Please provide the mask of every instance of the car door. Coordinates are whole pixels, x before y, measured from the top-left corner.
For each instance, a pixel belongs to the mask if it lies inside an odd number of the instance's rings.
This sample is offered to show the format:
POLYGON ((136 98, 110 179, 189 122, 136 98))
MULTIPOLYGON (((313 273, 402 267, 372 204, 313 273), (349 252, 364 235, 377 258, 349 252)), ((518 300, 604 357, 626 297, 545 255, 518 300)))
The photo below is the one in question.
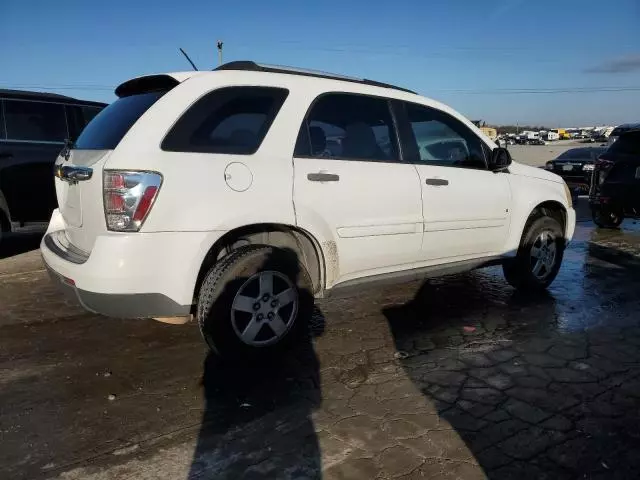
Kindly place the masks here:
POLYGON ((3 103, 6 138, 0 141, 0 189, 5 197, 13 221, 26 222, 47 222, 50 218, 52 210, 56 207, 56 198, 53 177, 53 166, 68 134, 63 104, 16 99, 3 99, 3 103))
POLYGON ((298 225, 313 232, 319 232, 327 243, 324 247, 327 266, 327 281, 329 285, 364 276, 385 273, 402 265, 409 267, 419 258, 422 239, 422 210, 421 191, 416 170, 413 166, 400 160, 397 135, 388 100, 376 97, 344 93, 326 93, 318 98, 311 106, 301 128, 294 155, 294 203, 298 225))
POLYGON ((398 107, 403 125, 402 131, 405 138, 407 155, 413 162, 419 175, 422 192, 424 223, 424 234, 421 252, 423 260, 448 259, 452 261, 501 253, 509 230, 510 187, 505 173, 495 173, 488 170, 484 152, 490 151, 488 146, 464 123, 450 114, 438 109, 408 102, 398 107))

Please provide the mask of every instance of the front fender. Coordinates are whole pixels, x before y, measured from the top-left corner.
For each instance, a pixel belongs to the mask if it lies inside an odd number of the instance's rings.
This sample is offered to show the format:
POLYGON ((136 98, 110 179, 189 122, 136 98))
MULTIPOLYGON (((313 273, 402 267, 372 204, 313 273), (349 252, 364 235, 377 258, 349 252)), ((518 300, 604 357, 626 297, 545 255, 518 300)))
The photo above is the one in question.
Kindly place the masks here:
POLYGON ((573 235, 573 228, 570 228, 571 216, 575 224, 575 214, 569 216, 569 210, 574 210, 568 205, 563 185, 555 182, 541 179, 533 181, 531 177, 525 178, 514 175, 509 177, 510 187, 514 193, 512 207, 512 220, 508 237, 504 250, 506 256, 512 256, 516 254, 528 219, 533 211, 540 205, 546 202, 552 201, 561 204, 567 214, 567 226, 565 234, 568 239, 573 235))

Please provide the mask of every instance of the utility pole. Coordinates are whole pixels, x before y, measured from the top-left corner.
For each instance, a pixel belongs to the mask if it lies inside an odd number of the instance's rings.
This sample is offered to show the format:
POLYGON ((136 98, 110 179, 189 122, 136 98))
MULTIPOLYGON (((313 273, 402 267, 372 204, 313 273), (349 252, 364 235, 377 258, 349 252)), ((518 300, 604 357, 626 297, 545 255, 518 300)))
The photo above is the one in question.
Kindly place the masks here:
POLYGON ((223 57, 223 42, 220 40, 217 41, 218 57, 219 65, 222 65, 223 57))

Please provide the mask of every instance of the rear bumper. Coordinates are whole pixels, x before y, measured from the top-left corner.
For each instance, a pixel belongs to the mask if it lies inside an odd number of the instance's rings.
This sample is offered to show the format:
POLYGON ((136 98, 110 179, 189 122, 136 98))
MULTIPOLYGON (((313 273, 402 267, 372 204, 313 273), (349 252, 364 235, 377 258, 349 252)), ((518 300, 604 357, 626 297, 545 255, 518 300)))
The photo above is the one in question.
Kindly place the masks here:
POLYGON ((139 318, 185 316, 190 313, 191 305, 181 305, 164 295, 155 293, 121 294, 89 292, 69 283, 71 279, 64 277, 53 270, 45 261, 45 265, 51 278, 55 282, 66 297, 73 301, 78 302, 87 310, 107 316, 119 318, 139 318))
POLYGON ((174 232, 125 234, 109 233, 97 237, 90 253, 80 251, 65 241, 64 222, 56 209, 53 215, 49 229, 41 243, 41 252, 45 265, 54 281, 59 284, 62 290, 86 309, 104 315, 122 318, 183 316, 191 312, 196 280, 203 260, 209 249, 220 235, 216 232, 174 232))

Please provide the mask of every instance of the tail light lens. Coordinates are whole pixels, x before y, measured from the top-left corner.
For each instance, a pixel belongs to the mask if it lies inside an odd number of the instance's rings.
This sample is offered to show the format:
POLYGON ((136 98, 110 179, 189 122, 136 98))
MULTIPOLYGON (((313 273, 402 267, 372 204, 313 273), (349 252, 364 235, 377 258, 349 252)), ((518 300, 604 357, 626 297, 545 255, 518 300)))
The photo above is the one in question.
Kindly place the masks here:
POLYGON ((610 171, 615 162, 599 157, 596 163, 596 168, 598 172, 598 176, 597 180, 599 186, 604 182, 606 177, 610 171))
POLYGON ((104 170, 103 175, 103 193, 105 216, 107 229, 112 231, 131 232, 139 231, 154 203, 162 182, 162 177, 159 173, 153 172, 104 170))

